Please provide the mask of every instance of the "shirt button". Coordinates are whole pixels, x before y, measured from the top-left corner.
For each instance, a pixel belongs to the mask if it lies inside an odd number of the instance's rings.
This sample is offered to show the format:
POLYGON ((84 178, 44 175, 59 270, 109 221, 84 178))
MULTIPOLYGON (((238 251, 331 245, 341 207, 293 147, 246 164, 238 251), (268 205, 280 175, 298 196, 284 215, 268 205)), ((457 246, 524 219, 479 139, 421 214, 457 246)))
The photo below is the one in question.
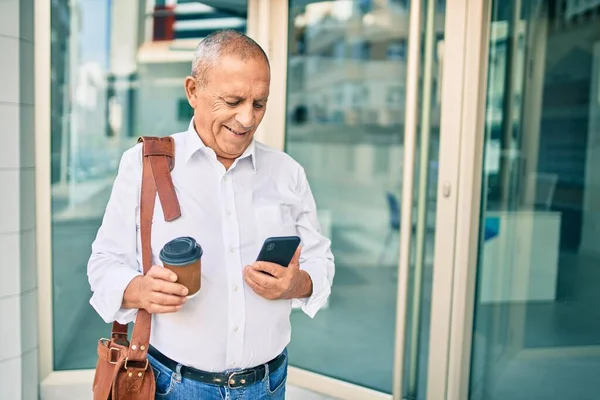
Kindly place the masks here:
POLYGON ((231 249, 229 249, 231 253, 232 253, 236 250, 232 247, 229 248, 231 249))
POLYGON ((232 214, 230 210, 227 210, 226 213, 227 216, 231 216, 231 214, 232 214))
POLYGON ((233 287, 234 292, 237 292, 238 291, 238 287, 239 286, 235 285, 233 287))
POLYGON ((240 329, 237 327, 238 326, 234 327, 234 332, 236 332, 240 329))

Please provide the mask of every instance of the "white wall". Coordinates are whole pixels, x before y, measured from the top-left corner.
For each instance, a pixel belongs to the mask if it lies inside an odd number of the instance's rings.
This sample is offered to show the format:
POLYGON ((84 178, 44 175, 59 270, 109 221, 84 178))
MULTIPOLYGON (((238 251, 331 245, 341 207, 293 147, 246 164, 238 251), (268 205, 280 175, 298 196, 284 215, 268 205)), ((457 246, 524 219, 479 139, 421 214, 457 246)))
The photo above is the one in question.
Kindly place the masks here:
POLYGON ((0 399, 38 399, 38 380, 37 291, 35 255, 35 217, 34 107, 33 63, 34 45, 33 0, 0 0, 0 105, 0 137, 2 141, 0 148, 0 250, 2 257, 0 272, 0 399))

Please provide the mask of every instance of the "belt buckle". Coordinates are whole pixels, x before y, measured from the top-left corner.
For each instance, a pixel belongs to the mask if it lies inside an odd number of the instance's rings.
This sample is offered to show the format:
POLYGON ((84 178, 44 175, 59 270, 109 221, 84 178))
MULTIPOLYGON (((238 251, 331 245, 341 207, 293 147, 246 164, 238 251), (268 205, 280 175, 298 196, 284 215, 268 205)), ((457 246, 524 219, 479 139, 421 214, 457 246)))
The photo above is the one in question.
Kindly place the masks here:
POLYGON ((242 374, 244 372, 242 371, 235 371, 230 374, 227 380, 227 387, 230 389, 234 389, 235 387, 231 385, 234 385, 239 382, 240 383, 242 384, 245 383, 244 379, 240 379, 239 381, 236 381, 235 377, 242 374))
POLYGON ((236 387, 240 387, 244 386, 247 382, 247 378, 241 378, 238 380, 235 379, 236 376, 241 376, 245 375, 249 377, 251 372, 254 376, 254 380, 256 383, 256 370, 252 369, 250 370, 245 370, 232 372, 227 380, 227 387, 230 389, 235 389, 236 387), (238 386, 233 386, 236 385, 238 386))

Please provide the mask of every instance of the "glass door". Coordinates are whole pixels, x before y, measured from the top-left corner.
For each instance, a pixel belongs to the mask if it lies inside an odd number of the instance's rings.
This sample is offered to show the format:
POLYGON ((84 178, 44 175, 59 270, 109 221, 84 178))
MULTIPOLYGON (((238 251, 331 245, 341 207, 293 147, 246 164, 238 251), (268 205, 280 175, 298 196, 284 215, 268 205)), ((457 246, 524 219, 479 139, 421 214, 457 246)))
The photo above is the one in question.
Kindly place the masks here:
MULTIPOLYGON (((437 219, 439 185, 438 176, 441 144, 444 140, 452 142, 446 151, 455 152, 454 127, 447 139, 442 132, 442 77, 448 70, 451 77, 462 67, 453 63, 443 64, 446 26, 446 0, 397 1, 318 1, 290 0, 288 14, 286 151, 304 166, 320 212, 321 228, 331 240, 336 262, 336 275, 329 303, 311 322, 303 313, 294 313, 290 360, 294 367, 334 379, 323 381, 328 394, 336 395, 335 382, 343 381, 374 390, 370 394, 393 394, 393 398, 426 399, 427 393, 428 363, 446 354, 429 355, 429 345, 441 331, 430 336, 436 235, 441 230, 447 238, 451 223, 437 219)), ((462 95, 460 87, 449 85, 444 98, 454 101, 462 95)), ((462 12, 466 10, 466 1, 455 1, 462 12)), ((456 170, 456 166, 448 164, 447 172, 456 170)))
POLYGON ((318 206, 322 231, 332 240, 332 249, 336 259, 336 274, 328 307, 311 320, 299 312, 292 315, 293 330, 290 348, 290 363, 297 367, 385 393, 391 393, 397 285, 398 245, 400 229, 400 197, 402 192, 403 132, 408 31, 397 27, 406 26, 409 18, 408 9, 400 4, 379 4, 362 1, 291 1, 289 3, 286 151, 304 167, 318 206))
POLYGON ((482 400, 505 399, 597 399, 600 387, 597 377, 600 361, 600 205, 600 3, 596 1, 495 1, 490 1, 488 74, 482 168, 482 195, 470 380, 468 398, 482 400))

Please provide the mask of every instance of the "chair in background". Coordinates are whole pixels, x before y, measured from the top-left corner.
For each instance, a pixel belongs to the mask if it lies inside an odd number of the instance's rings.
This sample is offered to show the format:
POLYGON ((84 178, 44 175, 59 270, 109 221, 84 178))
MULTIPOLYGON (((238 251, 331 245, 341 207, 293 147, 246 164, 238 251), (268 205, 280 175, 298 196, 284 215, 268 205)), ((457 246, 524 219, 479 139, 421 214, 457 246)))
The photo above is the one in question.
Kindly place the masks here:
POLYGON ((484 224, 484 230, 483 235, 484 243, 498 236, 500 229, 500 217, 486 217, 484 224))

